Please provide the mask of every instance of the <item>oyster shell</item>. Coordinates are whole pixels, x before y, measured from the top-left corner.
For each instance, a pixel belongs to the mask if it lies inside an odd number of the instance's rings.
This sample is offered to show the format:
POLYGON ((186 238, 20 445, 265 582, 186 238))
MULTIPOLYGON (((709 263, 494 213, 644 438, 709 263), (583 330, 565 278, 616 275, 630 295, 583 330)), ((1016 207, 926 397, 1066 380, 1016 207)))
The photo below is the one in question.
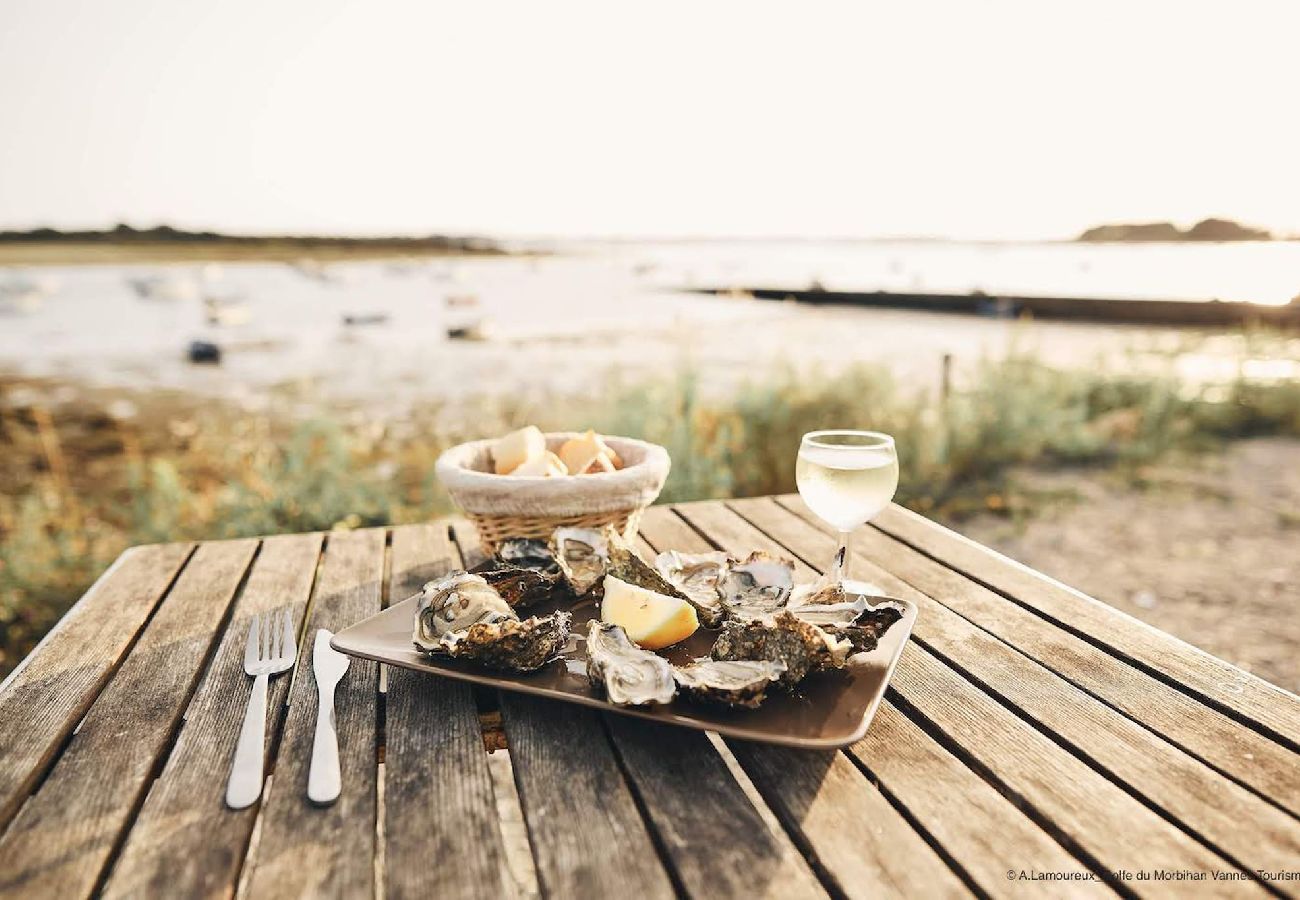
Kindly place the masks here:
POLYGON ((478 623, 490 623, 518 617, 497 591, 479 575, 465 572, 456 572, 425 584, 417 605, 414 639, 417 648, 432 652, 439 648, 442 637, 453 632, 463 631, 478 623))
POLYGON ((471 573, 479 575, 502 596, 508 605, 515 609, 523 609, 551 599, 560 587, 561 576, 540 570, 515 566, 492 557, 471 569, 471 573))
MULTIPOLYGON (((903 612, 893 605, 883 603, 878 606, 868 607, 852 625, 836 629, 834 633, 848 640, 851 644, 853 653, 868 652, 875 649, 881 636, 895 623, 902 618, 903 612)), ((887 598, 871 598, 883 600, 887 598)))
POLYGON ((641 587, 653 592, 689 601, 689 597, 663 577, 656 569, 645 562, 628 542, 611 529, 610 535, 609 560, 606 573, 621 581, 641 587))
POLYGON ((760 705, 770 684, 779 679, 786 669, 784 662, 765 660, 719 660, 700 657, 687 667, 674 667, 673 674, 677 684, 695 699, 728 706, 753 709, 760 705))
POLYGON ((666 659, 639 647, 630 640, 621 626, 591 620, 587 637, 587 674, 592 685, 603 688, 610 702, 620 705, 641 705, 671 702, 676 690, 672 667, 666 659))
POLYGON ((550 549, 566 581, 577 596, 585 596, 599 585, 605 574, 608 566, 611 528, 599 530, 587 528, 563 527, 555 530, 551 538, 550 549))
POLYGON ((835 636, 783 610, 779 615, 751 620, 728 619, 711 651, 712 658, 719 660, 767 660, 783 663, 786 669, 779 679, 784 686, 791 687, 803 679, 809 672, 843 666, 851 646, 849 641, 835 636))
POLYGON ((424 652, 444 654, 455 658, 475 660, 491 667, 511 671, 532 671, 557 655, 567 641, 571 616, 565 611, 521 621, 516 613, 482 575, 459 571, 426 584, 417 604, 413 640, 416 647, 424 652))
POLYGON ((867 601, 864 597, 847 593, 840 584, 829 584, 822 581, 810 584, 797 586, 792 592, 786 606, 787 610, 802 620, 823 628, 842 629, 853 625, 867 608, 867 601))
POLYGON ((456 659, 471 660, 492 668, 512 672, 532 672, 560 655, 567 644, 570 632, 571 613, 558 611, 544 617, 534 616, 524 620, 514 618, 488 623, 477 623, 462 631, 452 632, 441 637, 439 651, 456 659))
POLYGON ((718 588, 721 580, 732 560, 726 553, 719 551, 692 554, 669 550, 658 554, 655 561, 655 568, 662 577, 681 591, 695 608, 702 623, 708 627, 718 627, 727 612, 722 606, 718 588))
POLYGON ((765 551, 758 550, 751 553, 744 561, 730 563, 717 585, 722 607, 733 617, 749 620, 770 616, 784 608, 794 587, 793 578, 794 566, 791 561, 771 555, 765 551))
POLYGON ((532 538, 510 538, 499 542, 495 555, 497 559, 509 566, 537 570, 544 573, 558 575, 559 569, 556 559, 546 541, 532 538))

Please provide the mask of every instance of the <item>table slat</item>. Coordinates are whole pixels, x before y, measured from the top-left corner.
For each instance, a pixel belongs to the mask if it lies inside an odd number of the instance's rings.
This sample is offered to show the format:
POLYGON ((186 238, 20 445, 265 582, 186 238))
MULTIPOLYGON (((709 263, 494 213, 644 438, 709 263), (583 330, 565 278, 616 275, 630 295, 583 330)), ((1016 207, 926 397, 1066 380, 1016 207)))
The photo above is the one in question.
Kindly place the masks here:
MULTIPOLYGON (((228 897, 234 893, 258 807, 233 812, 223 802, 229 770, 252 682, 243 672, 243 658, 250 616, 288 607, 300 624, 310 593, 322 536, 309 534, 265 538, 214 656, 186 714, 173 750, 139 813, 105 887, 105 896, 228 897)), ((285 674, 271 679, 268 695, 267 744, 274 744, 280 730, 289 679, 285 674)))
POLYGON ((510 756, 543 892, 553 897, 606 897, 620 895, 651 898, 674 898, 673 884, 663 867, 597 713, 574 705, 501 691, 500 703, 510 756))
POLYGON ((0 825, 3 829, 54 760, 64 742, 94 700, 173 581, 193 547, 187 543, 138 547, 127 550, 0 686, 0 825))
POLYGON ((1134 618, 901 507, 890 506, 871 525, 937 559, 944 564, 1129 659, 1249 721, 1288 740, 1292 749, 1300 749, 1300 698, 1179 639, 1134 618))
POLYGON ((336 721, 343 789, 337 801, 323 809, 306 798, 307 776, 312 752, 318 695, 312 671, 312 650, 317 629, 336 631, 380 611, 385 560, 385 532, 381 529, 331 533, 327 540, 290 690, 289 706, 271 782, 263 802, 260 839, 250 858, 249 895, 260 898, 293 897, 328 894, 352 897, 370 896, 374 891, 376 841, 378 676, 376 663, 354 658, 336 690, 336 721))
MULTIPOLYGON (((882 704, 865 738, 847 750, 932 837, 954 857, 981 889, 993 897, 1024 897, 1024 883, 1006 878, 1006 872, 1082 872, 1086 868, 996 790, 887 701, 882 704)), ((1114 897, 1114 892, 1101 881, 1067 881, 1052 883, 1053 897, 1114 897)))
MULTIPOLYGON (((517 893, 510 873, 474 698, 470 685, 390 666, 386 698, 386 749, 384 769, 384 877, 387 896, 398 898, 507 897, 517 893)), ((460 565, 460 555, 449 537, 447 524, 398 527, 392 534, 390 597, 394 602, 417 592, 423 583, 460 565)))
MULTIPOLYGON (((1134 870, 1156 864, 1207 871, 1228 868, 1228 862, 1178 830, 1064 749, 1030 726, 912 642, 894 676, 894 689, 932 723, 936 715, 947 714, 938 727, 960 737, 961 747, 989 771, 1006 773, 1012 780, 1001 782, 1016 793, 1028 788, 1046 795, 1034 807, 1051 813, 1045 817, 1107 869, 1126 867, 1134 870), (948 694, 940 697, 917 671, 948 673, 948 694), (971 709, 983 709, 985 746, 973 738, 981 733, 967 724, 971 709), (1058 784, 1053 795, 1045 787, 1062 778, 1070 779, 1070 785, 1058 784), (1125 827, 1141 839, 1116 840, 1125 827), (1077 790, 1082 794, 1065 804, 1062 799, 1077 790), (1002 728, 990 728, 991 720, 1002 724, 1002 728), (1081 809, 1091 809, 1092 816, 1079 814, 1081 809)), ((677 511, 731 553, 761 548, 780 553, 792 552, 719 503, 701 503, 678 506, 677 511)), ((796 560, 801 578, 813 578, 816 571, 796 560)))
POLYGON ((608 713, 604 716, 618 753, 681 884, 689 895, 699 897, 822 897, 826 895, 804 858, 784 834, 771 832, 703 732, 608 713))
POLYGON ((21 810, 0 842, 0 858, 15 861, 0 871, 0 897, 39 896, 89 897, 124 830, 129 826, 159 758, 169 745, 226 613, 258 544, 253 540, 204 544, 194 553, 126 659, 91 708, 71 742, 39 790, 21 810))
MULTIPOLYGON (((1077 687, 868 560, 859 557, 869 538, 855 545, 854 575, 878 584, 890 594, 913 600, 922 609, 913 636, 1010 704, 1030 716, 1109 773, 1112 779, 1124 782, 1249 868, 1280 868, 1300 855, 1300 822, 1077 687)), ((805 559, 829 558, 836 544, 830 535, 774 504, 760 501, 734 505, 768 534, 805 559)), ((1266 743, 1263 750, 1290 753, 1261 736, 1184 697, 1209 716, 1219 718, 1227 731, 1222 740, 1232 743, 1240 736, 1266 743)), ((901 546, 883 548, 876 557, 897 572, 910 550, 901 546)), ((1137 670, 1117 664, 1114 680, 1139 679, 1163 687, 1137 670)), ((942 594, 949 604, 966 586, 951 583, 942 594)), ((1291 782, 1300 789, 1300 768, 1292 764, 1286 767, 1291 782)))

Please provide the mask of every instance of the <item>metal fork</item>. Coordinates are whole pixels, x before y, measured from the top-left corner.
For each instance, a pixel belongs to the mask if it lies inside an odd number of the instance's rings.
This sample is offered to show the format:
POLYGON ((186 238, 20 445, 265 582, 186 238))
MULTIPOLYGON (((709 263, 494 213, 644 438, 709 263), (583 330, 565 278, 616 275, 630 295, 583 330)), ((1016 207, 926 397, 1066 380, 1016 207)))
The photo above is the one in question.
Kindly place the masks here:
POLYGON ((255 678, 234 756, 226 794, 226 804, 233 809, 242 809, 257 801, 262 791, 268 684, 270 675, 286 671, 294 665, 296 658, 296 636, 291 611, 285 610, 281 613, 268 614, 264 629, 260 615, 252 616, 245 653, 244 666, 246 673, 255 678))

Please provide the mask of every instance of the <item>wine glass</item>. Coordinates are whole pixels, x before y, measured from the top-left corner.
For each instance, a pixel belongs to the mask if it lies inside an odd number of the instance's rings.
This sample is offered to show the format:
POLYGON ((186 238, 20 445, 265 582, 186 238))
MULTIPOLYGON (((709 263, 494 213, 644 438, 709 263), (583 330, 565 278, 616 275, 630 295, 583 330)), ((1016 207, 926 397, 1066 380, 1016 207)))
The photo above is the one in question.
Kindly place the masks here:
POLYGON ((853 430, 823 430, 803 435, 796 466, 796 481, 800 495, 811 510, 839 532, 839 542, 831 573, 832 583, 846 585, 849 540, 852 530, 865 524, 889 504, 897 488, 899 472, 894 438, 884 433, 853 430))

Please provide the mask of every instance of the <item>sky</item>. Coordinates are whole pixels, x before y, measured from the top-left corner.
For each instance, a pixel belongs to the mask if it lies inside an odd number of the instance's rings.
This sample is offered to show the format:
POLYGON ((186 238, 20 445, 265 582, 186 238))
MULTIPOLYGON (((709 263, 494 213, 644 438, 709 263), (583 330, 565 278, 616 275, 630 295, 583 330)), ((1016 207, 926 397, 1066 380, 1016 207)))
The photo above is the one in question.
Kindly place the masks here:
POLYGON ((897 0, 887 3, 756 2, 537 3, 310 0, 1 0, 0 5, 0 227, 99 227, 120 221, 253 232, 470 233, 509 236, 710 236, 1059 238, 1101 222, 1171 220, 1186 226, 1211 214, 1300 233, 1299 4, 1294 2, 897 0))

